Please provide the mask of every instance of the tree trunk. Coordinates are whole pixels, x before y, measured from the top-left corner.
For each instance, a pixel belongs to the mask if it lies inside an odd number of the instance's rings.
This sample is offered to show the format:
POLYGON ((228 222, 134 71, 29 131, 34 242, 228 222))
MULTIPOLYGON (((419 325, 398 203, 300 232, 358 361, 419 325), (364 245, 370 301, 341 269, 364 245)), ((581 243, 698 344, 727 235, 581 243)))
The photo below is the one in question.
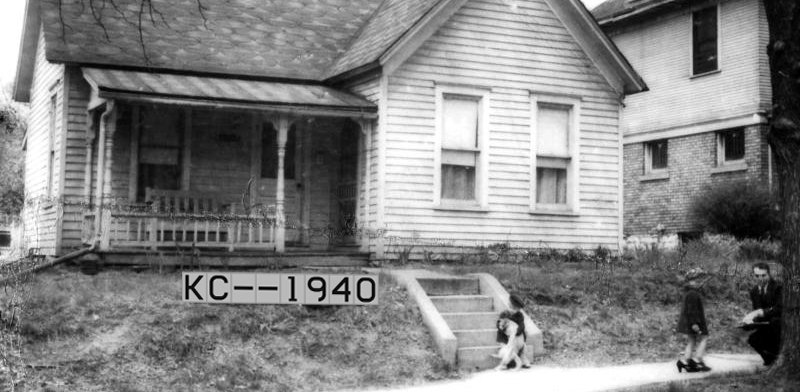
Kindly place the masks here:
POLYGON ((770 35, 768 50, 772 88, 772 98, 773 102, 768 139, 775 155, 779 186, 780 206, 783 219, 781 234, 782 248, 780 259, 783 266, 783 319, 781 355, 773 371, 792 379, 800 378, 796 369, 800 369, 800 4, 795 0, 764 0, 770 35))

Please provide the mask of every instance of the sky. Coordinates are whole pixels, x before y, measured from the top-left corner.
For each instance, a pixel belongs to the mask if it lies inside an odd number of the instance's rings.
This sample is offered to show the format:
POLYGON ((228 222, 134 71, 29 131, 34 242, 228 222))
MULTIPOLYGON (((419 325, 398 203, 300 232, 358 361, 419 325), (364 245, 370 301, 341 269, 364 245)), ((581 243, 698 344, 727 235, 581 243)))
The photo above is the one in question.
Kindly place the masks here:
MULTIPOLYGON (((22 26, 25 3, 25 0, 0 0, 0 86, 4 86, 13 82, 15 76, 22 26)), ((582 0, 589 10, 604 0, 582 0)))

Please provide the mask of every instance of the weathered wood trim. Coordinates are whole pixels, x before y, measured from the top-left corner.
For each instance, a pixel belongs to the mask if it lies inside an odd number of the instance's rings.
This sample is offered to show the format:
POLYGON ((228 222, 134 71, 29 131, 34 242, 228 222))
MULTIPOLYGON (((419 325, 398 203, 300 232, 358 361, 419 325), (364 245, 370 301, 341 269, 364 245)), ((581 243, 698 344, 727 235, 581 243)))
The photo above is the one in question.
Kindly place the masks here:
POLYGON ((362 121, 362 134, 364 137, 364 200, 364 218, 363 218, 361 247, 362 251, 369 252, 370 244, 370 238, 369 231, 371 196, 370 188, 371 186, 371 162, 372 140, 372 136, 374 125, 372 121, 362 121))
POLYGON ((259 121, 260 116, 258 114, 254 113, 251 118, 251 151, 250 172, 251 182, 249 191, 250 193, 250 205, 252 206, 257 202, 260 183, 261 160, 262 148, 261 138, 262 132, 261 125, 259 121))
POLYGON ((285 148, 287 140, 287 136, 290 125, 289 117, 285 115, 281 115, 278 120, 277 132, 278 130, 277 143, 278 163, 276 185, 276 206, 277 224, 275 241, 276 245, 276 253, 285 253, 285 243, 286 221, 284 208, 285 188, 284 170, 285 148))
POLYGON ((172 98, 153 96, 144 96, 137 93, 100 91, 99 98, 124 100, 171 105, 185 105, 197 107, 217 109, 234 109, 251 110, 276 113, 293 116, 305 115, 309 116, 336 117, 377 118, 377 112, 369 111, 364 109, 336 107, 319 107, 295 105, 276 105, 261 103, 207 100, 191 98, 172 98))
POLYGON ((309 237, 309 231, 311 219, 311 186, 312 188, 310 172, 311 174, 313 165, 312 158, 312 140, 311 129, 305 125, 302 129, 302 135, 296 135, 296 137, 302 137, 303 143, 303 163, 301 175, 301 179, 303 186, 303 209, 301 218, 303 223, 302 238, 305 244, 311 244, 311 240, 309 237))
MULTIPOLYGON (((624 165, 622 162, 624 155, 624 145, 621 130, 618 134, 618 155, 620 158, 618 166, 618 193, 617 197, 618 213, 618 219, 617 223, 618 229, 618 240, 617 244, 618 248, 618 254, 622 255, 623 246, 624 230, 623 226, 624 218, 624 165)), ((618 108, 618 123, 620 127, 623 123, 624 109, 624 102, 621 101, 618 108)))
POLYGON ((111 100, 107 102, 106 111, 101 115, 100 126, 97 178, 97 190, 98 194, 96 206, 95 225, 95 230, 100 236, 100 249, 106 250, 110 248, 110 233, 111 211, 107 205, 112 193, 112 166, 114 137, 116 122, 116 109, 115 101, 111 100))
POLYGON ((751 126, 769 123, 764 113, 748 113, 743 115, 721 119, 716 119, 699 123, 692 124, 688 126, 673 127, 650 132, 625 135, 623 139, 624 144, 632 144, 655 140, 674 138, 724 129, 751 126))
POLYGON ((182 178, 181 187, 182 190, 189 190, 191 182, 191 172, 192 130, 192 108, 185 108, 183 112, 184 120, 184 127, 182 139, 182 165, 181 174, 182 178))
POLYGON ((398 68, 429 38, 469 0, 445 0, 440 2, 431 10, 408 31, 378 59, 383 68, 383 73, 387 75, 391 74, 398 68))
POLYGON ((91 193, 93 156, 94 142, 97 136, 96 132, 94 130, 94 110, 87 109, 86 114, 86 132, 85 137, 86 157, 86 161, 84 177, 85 181, 84 186, 84 197, 87 202, 91 202, 91 193))
POLYGON ((388 229, 385 224, 385 197, 386 175, 386 165, 388 121, 388 104, 389 76, 385 72, 380 78, 379 87, 380 92, 379 99, 379 111, 380 115, 378 119, 379 123, 378 136, 379 142, 378 150, 377 189, 376 191, 377 195, 376 228, 381 233, 377 236, 376 253, 376 259, 383 259, 385 256, 385 236, 388 229))
MULTIPOLYGON (((63 82, 61 86, 62 94, 62 100, 61 104, 62 116, 60 117, 61 125, 59 128, 61 132, 60 136, 59 155, 58 188, 55 189, 54 195, 63 201, 65 188, 66 174, 67 140, 68 138, 70 90, 70 75, 69 68, 63 66, 62 70, 63 74, 63 82)), ((55 250, 55 254, 61 254, 62 249, 63 227, 63 205, 56 206, 62 213, 57 214, 55 223, 56 227, 55 250)))
POLYGON ((138 174, 139 158, 140 124, 140 105, 134 105, 131 110, 131 126, 130 155, 129 178, 129 189, 128 198, 130 202, 134 202, 136 199, 138 191, 138 174))

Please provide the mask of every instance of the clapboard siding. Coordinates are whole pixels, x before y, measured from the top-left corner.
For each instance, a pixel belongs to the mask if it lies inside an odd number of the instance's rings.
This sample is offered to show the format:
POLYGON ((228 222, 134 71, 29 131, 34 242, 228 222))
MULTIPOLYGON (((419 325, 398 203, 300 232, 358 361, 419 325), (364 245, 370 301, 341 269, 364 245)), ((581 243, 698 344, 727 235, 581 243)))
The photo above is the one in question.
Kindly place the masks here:
POLYGON ((414 245, 407 240, 446 239, 454 246, 473 246, 510 241, 514 246, 595 247, 600 244, 616 249, 619 229, 619 163, 618 104, 611 88, 543 0, 515 1, 516 9, 499 0, 470 0, 389 77, 387 110, 385 223, 390 239, 390 252, 397 252, 399 246, 414 245), (488 212, 446 211, 433 208, 434 185, 435 129, 435 88, 437 84, 475 86, 489 90, 488 145, 483 149, 488 167, 488 212), (580 125, 579 216, 530 215, 531 165, 531 93, 582 97, 580 125))
POLYGON ((623 132, 625 136, 669 128, 679 127, 754 113, 769 108, 769 83, 766 48, 767 30, 763 7, 758 0, 731 0, 721 2, 719 7, 720 55, 719 72, 697 77, 691 77, 691 13, 689 8, 618 31, 607 29, 613 40, 646 82, 650 90, 626 98, 623 132))
POLYGON ((61 206, 47 197, 57 198, 62 187, 60 174, 63 166, 60 152, 62 147, 64 118, 64 89, 63 85, 64 69, 63 65, 51 64, 46 60, 44 52, 44 34, 40 31, 36 54, 31 91, 30 110, 27 133, 27 146, 25 156, 25 178, 24 182, 26 204, 22 215, 24 224, 23 239, 27 248, 37 248, 41 254, 52 255, 56 253, 58 223, 57 219, 61 206), (52 190, 50 195, 47 194, 49 180, 48 171, 50 148, 49 111, 52 96, 56 96, 55 131, 53 138, 53 147, 55 151, 52 170, 52 190))
MULTIPOLYGON (((372 125, 371 144, 369 150, 365 152, 363 145, 359 146, 361 167, 359 202, 361 208, 357 213, 360 228, 369 230, 378 228, 378 220, 377 216, 378 206, 379 167, 378 163, 380 151, 379 146, 379 130, 377 120, 372 125), (369 184, 366 183, 366 171, 369 171, 369 184), (369 155, 369 167, 367 167, 367 161, 365 153, 369 155)), ((363 97, 376 105, 380 103, 380 74, 374 74, 351 81, 342 87, 363 97)), ((416 102, 412 99, 408 99, 408 108, 415 108, 424 109, 425 104, 416 102)), ((375 252, 376 248, 375 240, 371 237, 366 248, 368 252, 375 252)), ((365 137, 362 132, 361 138, 365 137)))
MULTIPOLYGON (((86 148, 88 127, 87 112, 87 105, 89 100, 90 88, 77 67, 66 67, 69 92, 67 130, 65 177, 63 192, 64 199, 70 202, 65 206, 62 221, 62 249, 76 248, 82 245, 83 214, 85 206, 91 201, 91 197, 87 199, 84 194, 86 178, 85 171, 87 162, 86 157, 86 148)), ((92 169, 96 171, 96 160, 94 160, 92 169)), ((92 177, 97 177, 93 172, 92 177)))

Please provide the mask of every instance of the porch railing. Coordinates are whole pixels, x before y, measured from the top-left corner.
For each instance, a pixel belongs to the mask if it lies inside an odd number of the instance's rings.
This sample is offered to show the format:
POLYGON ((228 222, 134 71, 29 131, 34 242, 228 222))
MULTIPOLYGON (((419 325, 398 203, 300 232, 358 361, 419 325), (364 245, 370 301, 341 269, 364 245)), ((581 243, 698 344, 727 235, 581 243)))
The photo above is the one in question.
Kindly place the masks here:
POLYGON ((275 248, 276 215, 273 208, 260 208, 258 213, 244 214, 235 212, 235 202, 226 203, 221 195, 169 190, 157 190, 148 188, 146 194, 147 204, 112 210, 109 223, 101 235, 107 236, 110 248, 138 247, 155 248, 164 247, 226 248, 230 251, 237 249, 263 249, 267 250, 275 248))

